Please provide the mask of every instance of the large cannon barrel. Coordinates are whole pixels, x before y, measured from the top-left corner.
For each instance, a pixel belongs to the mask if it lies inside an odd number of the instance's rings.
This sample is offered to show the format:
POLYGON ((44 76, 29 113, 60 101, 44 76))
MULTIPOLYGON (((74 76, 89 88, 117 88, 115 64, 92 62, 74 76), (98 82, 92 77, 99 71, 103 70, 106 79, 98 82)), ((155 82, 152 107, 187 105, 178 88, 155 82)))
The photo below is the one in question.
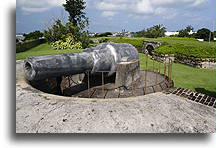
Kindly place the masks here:
MULTIPOLYGON (((130 61, 138 58, 138 53, 135 47, 129 44, 115 43, 103 43, 93 48, 88 48, 83 50, 83 52, 75 53, 64 54, 32 57, 26 59, 24 63, 24 70, 26 79, 30 81, 43 79, 51 77, 55 77, 67 75, 71 75, 78 74, 82 73, 86 71, 92 71, 92 73, 99 71, 115 71, 117 67, 117 64, 123 61, 130 61)), ((110 75, 114 72, 110 72, 109 75, 110 75)))

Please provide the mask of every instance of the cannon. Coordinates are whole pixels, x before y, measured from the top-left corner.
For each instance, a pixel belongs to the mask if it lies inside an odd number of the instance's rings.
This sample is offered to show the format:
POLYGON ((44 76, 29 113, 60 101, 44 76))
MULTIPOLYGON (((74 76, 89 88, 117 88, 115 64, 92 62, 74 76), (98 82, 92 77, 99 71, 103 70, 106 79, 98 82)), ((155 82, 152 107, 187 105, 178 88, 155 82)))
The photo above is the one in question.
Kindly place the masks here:
POLYGON ((27 58, 24 62, 24 70, 26 79, 30 81, 44 79, 54 77, 58 77, 68 75, 73 75, 83 73, 86 71, 91 71, 91 73, 95 73, 98 71, 109 71, 108 76, 112 75, 116 69, 118 63, 123 62, 128 62, 132 60, 138 60, 138 54, 137 49, 133 46, 129 44, 121 43, 102 43, 94 47, 85 49, 81 52, 65 54, 51 55, 45 56, 31 57, 27 58))

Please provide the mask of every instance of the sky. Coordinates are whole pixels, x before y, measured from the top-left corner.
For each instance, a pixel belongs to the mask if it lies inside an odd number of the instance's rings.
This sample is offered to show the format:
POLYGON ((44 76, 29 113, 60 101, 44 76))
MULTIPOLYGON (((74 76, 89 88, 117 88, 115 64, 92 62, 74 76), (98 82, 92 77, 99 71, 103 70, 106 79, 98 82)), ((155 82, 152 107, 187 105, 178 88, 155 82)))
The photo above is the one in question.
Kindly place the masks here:
MULTIPOLYGON (((184 28, 189 25, 193 26, 195 31, 204 27, 213 30, 215 23, 215 4, 214 0, 84 0, 86 3, 86 7, 85 11, 86 15, 89 19, 89 25, 86 29, 92 32, 120 32, 123 28, 127 31, 138 31, 154 26, 152 25, 163 24, 167 29, 167 31, 177 31, 184 28)), ((28 33, 37 30, 44 30, 51 25, 55 19, 62 19, 65 23, 68 19, 68 13, 64 9, 62 5, 67 0, 17 0, 16 15, 16 33, 28 33)))

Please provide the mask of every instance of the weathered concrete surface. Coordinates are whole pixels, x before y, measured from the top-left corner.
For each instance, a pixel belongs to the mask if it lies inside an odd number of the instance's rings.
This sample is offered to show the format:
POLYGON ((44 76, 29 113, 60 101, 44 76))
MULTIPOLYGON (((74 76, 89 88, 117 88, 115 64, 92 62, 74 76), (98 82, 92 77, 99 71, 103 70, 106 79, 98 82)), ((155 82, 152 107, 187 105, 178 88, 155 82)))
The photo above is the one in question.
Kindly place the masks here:
POLYGON ((120 87, 124 87, 128 88, 135 87, 134 84, 134 83, 139 82, 141 82, 140 69, 140 65, 139 60, 133 60, 135 61, 126 62, 122 62, 118 64, 117 65, 117 69, 115 82, 115 86, 116 88, 120 87))
POLYGON ((19 133, 147 133, 177 133, 181 132, 192 133, 211 133, 215 132, 215 109, 209 107, 172 94, 167 95, 163 93, 156 93, 140 97, 121 99, 92 100, 73 98, 69 98, 45 94, 41 92, 34 90, 27 84, 21 80, 21 62, 17 62, 16 104, 16 132, 19 133))

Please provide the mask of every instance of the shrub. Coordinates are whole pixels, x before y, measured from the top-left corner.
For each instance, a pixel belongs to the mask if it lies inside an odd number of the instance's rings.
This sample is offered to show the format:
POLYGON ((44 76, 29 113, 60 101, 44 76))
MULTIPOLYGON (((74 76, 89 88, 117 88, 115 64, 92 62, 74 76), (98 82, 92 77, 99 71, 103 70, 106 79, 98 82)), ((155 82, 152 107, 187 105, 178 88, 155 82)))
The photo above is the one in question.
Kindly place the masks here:
POLYGON ((78 41, 79 42, 75 42, 74 38, 71 36, 67 36, 69 37, 66 37, 65 41, 63 40, 59 40, 52 43, 51 44, 52 47, 56 50, 60 50, 69 49, 73 50, 74 49, 82 49, 82 43, 78 41))
POLYGON ((82 33, 81 30, 79 27, 75 26, 71 23, 69 22, 65 24, 62 24, 61 20, 56 20, 54 25, 53 25, 47 29, 44 33, 44 35, 46 39, 49 43, 54 42, 61 40, 65 40, 67 36, 73 36, 74 40, 77 42, 81 42, 83 48, 87 48, 89 46, 90 42, 90 38, 87 32, 83 31, 82 33))
POLYGON ((87 32, 81 32, 83 33, 79 33, 77 36, 77 41, 80 41, 82 43, 82 47, 85 48, 89 47, 89 46, 91 42, 90 37, 87 32))

